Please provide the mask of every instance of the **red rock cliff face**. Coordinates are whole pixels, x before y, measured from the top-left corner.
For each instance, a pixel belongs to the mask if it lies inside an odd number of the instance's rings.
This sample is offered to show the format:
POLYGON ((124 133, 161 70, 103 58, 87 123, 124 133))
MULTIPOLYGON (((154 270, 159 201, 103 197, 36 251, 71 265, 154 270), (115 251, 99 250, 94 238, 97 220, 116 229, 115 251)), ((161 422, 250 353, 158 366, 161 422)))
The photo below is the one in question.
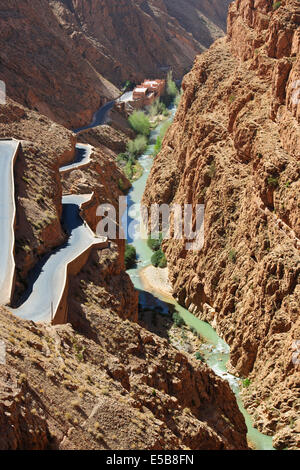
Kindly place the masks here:
POLYGON ((162 151, 157 157, 144 194, 144 203, 205 203, 205 244, 200 252, 186 251, 184 241, 166 241, 164 245, 175 296, 198 317, 211 323, 231 347, 230 369, 241 376, 250 378, 251 383, 244 393, 245 403, 261 431, 275 436, 274 443, 276 447, 299 448, 299 394, 299 374, 296 349, 300 335, 299 307, 300 303, 299 267, 300 227, 299 206, 300 109, 299 98, 300 61, 299 34, 300 9, 297 1, 281 1, 273 8, 273 2, 264 0, 244 0, 233 2, 229 12, 228 37, 216 42, 208 52, 197 58, 193 69, 185 78, 183 84, 184 93, 173 125, 165 138, 162 151))
POLYGON ((231 2, 230 0, 218 1, 220 0, 189 0, 188 2, 185 0, 163 0, 169 14, 177 19, 180 24, 188 31, 192 33, 194 38, 206 47, 210 46, 213 41, 219 37, 221 32, 226 31, 227 15, 228 7, 231 2))
POLYGON ((94 0, 87 2, 83 0, 52 0, 50 3, 56 16, 73 41, 77 50, 99 72, 114 83, 118 84, 127 79, 140 80, 147 76, 159 76, 165 74, 165 69, 171 66, 177 79, 181 78, 187 69, 192 65, 195 55, 211 44, 215 39, 223 35, 223 31, 228 1, 215 0, 214 4, 218 6, 218 15, 201 0, 187 0, 183 2, 170 2, 163 0, 120 0, 116 1, 100 0, 94 0), (202 16, 202 20, 195 28, 195 18, 202 16))
POLYGON ((2 0, 0 6, 0 79, 6 82, 8 96, 29 108, 37 111, 64 125, 75 128, 85 124, 90 121, 93 113, 103 100, 118 96, 119 92, 115 87, 102 77, 76 49, 54 15, 48 1, 44 0, 25 0, 21 2, 13 0, 2 0))
MULTIPOLYGON (((107 100, 114 99, 119 95, 119 91, 111 82, 118 86, 126 79, 139 80, 144 79, 146 75, 156 76, 165 74, 169 66, 173 67, 175 76, 179 79, 190 68, 196 55, 223 34, 223 25, 219 7, 217 15, 205 7, 206 3, 199 0, 188 0, 185 15, 180 14, 184 5, 172 6, 172 3, 156 0, 143 1, 139 0, 94 0, 89 2, 81 0, 25 0, 21 2, 14 0, 2 0, 0 7, 0 79, 6 82, 8 96, 28 108, 32 109, 69 128, 78 128, 90 121, 95 110, 107 100), (202 19, 200 29, 195 27, 194 19, 200 15, 202 19)), ((215 0, 215 4, 222 7, 225 12, 222 0, 215 0)))
POLYGON ((127 320, 122 320, 114 313, 100 307, 97 298, 103 299, 103 290, 88 289, 85 275, 79 283, 86 288, 77 288, 76 297, 88 297, 89 301, 83 306, 88 334, 74 330, 70 325, 57 326, 37 325, 15 318, 6 310, 0 308, 0 319, 1 337, 7 346, 6 365, 0 364, 0 450, 96 450, 112 449, 119 450, 154 449, 247 450, 246 427, 229 385, 200 362, 176 350, 164 339, 127 320))

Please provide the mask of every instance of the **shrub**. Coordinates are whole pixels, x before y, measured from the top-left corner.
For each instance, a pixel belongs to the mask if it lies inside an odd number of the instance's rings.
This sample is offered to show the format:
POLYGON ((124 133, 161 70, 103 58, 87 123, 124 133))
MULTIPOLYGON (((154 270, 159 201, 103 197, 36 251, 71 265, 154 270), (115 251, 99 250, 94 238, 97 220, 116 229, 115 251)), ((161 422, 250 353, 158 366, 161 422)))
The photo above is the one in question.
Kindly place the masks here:
POLYGON ((135 158, 143 154, 147 148, 148 143, 147 138, 143 135, 138 135, 134 140, 130 140, 127 144, 127 150, 130 159, 130 155, 131 156, 135 158))
POLYGON ((160 248, 159 250, 155 252, 151 259, 151 262, 155 267, 164 268, 167 266, 167 260, 164 253, 160 248))
POLYGON ((178 108, 178 106, 183 95, 183 91, 182 88, 180 92, 175 99, 175 104, 178 108))
POLYGON ((123 172, 124 172, 126 177, 132 182, 136 179, 140 178, 142 176, 143 172, 143 168, 137 160, 131 158, 123 168, 123 172))
POLYGON ((273 8, 274 11, 278 9, 281 5, 281 1, 276 1, 275 3, 274 1, 273 8))
POLYGON ((149 235, 147 243, 149 248, 154 251, 157 251, 161 249, 162 238, 162 234, 159 234, 159 238, 153 239, 152 239, 150 235, 149 235))
POLYGON ((118 186, 121 191, 124 192, 125 190, 125 186, 124 181, 120 178, 118 182, 118 186))
POLYGON ((210 164, 209 169, 209 175, 212 179, 214 177, 216 170, 216 165, 214 161, 210 164))
POLYGON ((131 162, 128 162, 125 167, 124 169, 124 173, 128 180, 131 181, 131 180, 133 176, 133 170, 131 162))
POLYGON ((236 263, 236 259, 237 255, 236 251, 233 249, 231 249, 229 253, 229 260, 234 263, 236 263))
POLYGON ((154 148, 153 157, 155 158, 160 151, 162 146, 162 140, 158 135, 157 140, 154 148))
POLYGON ((274 188, 278 187, 279 183, 278 177, 270 176, 272 177, 269 177, 267 181, 269 186, 273 186, 274 188))
POLYGON ((133 176, 133 169, 134 161, 131 160, 133 159, 128 160, 128 161, 123 169, 124 173, 127 178, 127 179, 131 180, 133 176))
POLYGON ((119 163, 121 162, 128 161, 129 156, 128 153, 121 153, 119 154, 118 154, 117 158, 117 162, 119 163))
POLYGON ((170 106, 174 101, 179 93, 178 89, 175 82, 173 81, 172 72, 169 72, 167 78, 166 90, 164 95, 162 98, 163 103, 167 106, 170 106))
POLYGON ((156 101, 149 106, 147 111, 151 118, 155 118, 153 117, 157 116, 158 112, 157 101, 156 101))
POLYGON ((156 157, 157 155, 160 151, 162 147, 162 142, 165 135, 167 131, 171 125, 171 123, 170 121, 166 121, 162 126, 154 148, 153 156, 156 157))
POLYGON ((132 245, 126 244, 125 251, 125 263, 126 269, 129 269, 134 267, 136 263, 136 249, 132 245))
POLYGON ((149 119, 143 111, 134 111, 128 119, 131 126, 135 132, 144 136, 148 137, 150 133, 150 123, 149 119))
POLYGON ((171 125, 171 123, 172 122, 168 121, 164 123, 161 128, 159 136, 161 139, 162 141, 167 131, 171 125))
POLYGON ((166 105, 162 102, 157 99, 158 100, 155 100, 153 104, 148 107, 148 111, 149 115, 153 118, 161 114, 165 114, 167 110, 166 109, 166 105))
POLYGON ((203 362, 205 361, 204 357, 199 353, 201 352, 197 352, 195 353, 195 357, 198 361, 199 360, 203 362))
POLYGON ((133 90, 135 88, 136 84, 133 82, 129 80, 127 80, 124 84, 122 88, 123 92, 133 90))
POLYGON ((251 382, 249 378, 247 378, 242 381, 244 387, 247 388, 250 386, 251 382))
POLYGON ((167 80, 167 84, 166 88, 168 96, 170 96, 174 98, 179 94, 178 89, 175 82, 173 80, 172 72, 169 72, 168 75, 167 80))
POLYGON ((176 310, 173 314, 172 318, 174 323, 177 327, 181 327, 185 325, 185 321, 184 320, 176 310))

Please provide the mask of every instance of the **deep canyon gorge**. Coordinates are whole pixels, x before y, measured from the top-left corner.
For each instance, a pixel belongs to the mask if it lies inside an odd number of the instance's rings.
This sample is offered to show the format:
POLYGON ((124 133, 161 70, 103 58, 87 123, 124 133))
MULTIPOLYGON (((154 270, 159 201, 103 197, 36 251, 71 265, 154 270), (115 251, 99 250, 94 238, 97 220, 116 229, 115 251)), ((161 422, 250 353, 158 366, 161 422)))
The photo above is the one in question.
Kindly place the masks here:
POLYGON ((209 450, 300 449, 300 255, 300 3, 296 0, 239 0, 231 1, 209 0, 2 0, 0 4, 0 79, 6 86, 6 102, 0 105, 0 159, 7 158, 8 144, 18 148, 12 159, 11 190, 11 274, 2 283, 0 314, 0 450, 209 450), (160 290, 143 276, 153 254, 145 241, 97 238, 97 208, 103 203, 115 208, 120 229, 119 197, 126 195, 131 204, 141 202, 149 208, 154 204, 205 205, 204 247, 197 251, 186 250, 186 239, 165 238, 160 246, 168 267, 152 269, 160 290), (178 96, 172 105, 168 102, 159 116, 150 116, 152 125, 148 145, 129 171, 122 159, 138 134, 130 120, 135 110, 118 99, 129 88, 147 79, 165 79, 178 86, 178 96), (60 290, 57 302, 53 301, 50 281, 46 309, 47 321, 42 321, 42 307, 22 314, 22 304, 35 294, 35 284, 52 260, 71 249, 76 242, 80 248, 52 276, 60 290), (136 248, 138 262, 131 270, 125 265, 127 242, 136 248), (185 323, 175 326, 174 312, 183 316, 185 323))

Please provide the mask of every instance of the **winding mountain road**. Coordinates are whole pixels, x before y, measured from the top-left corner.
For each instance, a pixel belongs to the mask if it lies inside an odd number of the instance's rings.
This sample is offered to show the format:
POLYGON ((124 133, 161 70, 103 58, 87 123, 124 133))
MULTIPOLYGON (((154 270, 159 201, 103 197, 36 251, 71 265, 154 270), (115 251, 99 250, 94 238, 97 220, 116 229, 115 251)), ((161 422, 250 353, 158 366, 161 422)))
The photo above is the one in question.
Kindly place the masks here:
POLYGON ((62 219, 69 236, 67 242, 42 259, 31 272, 28 279, 30 287, 21 300, 23 304, 18 308, 11 311, 23 319, 37 321, 49 321, 56 313, 60 304, 64 291, 67 279, 67 268, 70 263, 75 260, 93 246, 100 248, 106 246, 107 239, 103 237, 97 238, 93 232, 80 216, 79 211, 82 205, 90 200, 93 195, 73 195, 63 196, 63 215, 62 219))
POLYGON ((16 212, 15 200, 14 191, 15 193, 13 169, 19 145, 19 142, 15 140, 0 140, 0 185, 1 189, 0 206, 0 245, 1 249, 0 264, 0 304, 8 304, 11 300, 12 293, 14 285, 15 272, 14 249, 14 228, 16 212))
POLYGON ((109 111, 113 108, 115 101, 111 101, 102 106, 98 111, 94 114, 92 122, 88 125, 74 130, 72 131, 77 134, 82 131, 90 129, 104 124, 106 120, 109 111))
POLYGON ((75 169, 81 168, 86 166, 90 163, 91 159, 91 156, 93 148, 91 145, 87 144, 77 144, 76 147, 76 154, 73 163, 68 164, 60 168, 60 172, 63 173, 71 171, 75 169))
MULTIPOLYGON (((90 251, 93 247, 104 248, 108 246, 108 241, 106 237, 97 237, 80 215, 81 206, 92 199, 93 193, 84 195, 69 195, 63 196, 62 201, 63 208, 62 223, 69 236, 67 242, 42 258, 28 276, 29 287, 20 300, 20 307, 11 310, 16 316, 37 322, 52 321, 62 307, 68 283, 68 269, 74 263, 79 267, 85 263, 90 251)), ((15 272, 14 249, 15 239, 14 228, 16 212, 15 199, 14 177, 13 170, 20 142, 10 139, 0 140, 0 183, 1 187, 0 204, 0 241, 1 247, 0 270, 0 305, 10 304, 14 286, 15 272)), ((88 166, 91 160, 92 146, 87 144, 76 144, 76 157, 73 162, 60 168, 61 173, 88 166)), ((112 108, 115 102, 109 102, 98 110, 95 114, 91 124, 75 131, 77 133, 83 130, 92 128, 104 123, 108 113, 112 108)))

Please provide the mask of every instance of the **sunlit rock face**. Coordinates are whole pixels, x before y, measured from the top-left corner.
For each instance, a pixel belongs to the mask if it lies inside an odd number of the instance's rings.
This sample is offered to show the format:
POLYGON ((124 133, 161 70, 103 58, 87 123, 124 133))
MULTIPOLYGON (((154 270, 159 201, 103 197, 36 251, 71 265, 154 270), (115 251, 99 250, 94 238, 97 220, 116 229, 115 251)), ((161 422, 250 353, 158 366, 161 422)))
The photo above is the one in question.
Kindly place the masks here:
POLYGON ((128 79, 138 81, 148 76, 155 77, 165 74, 167 68, 172 67, 175 77, 180 79, 184 73, 190 69, 196 54, 200 53, 217 38, 224 35, 228 1, 187 0, 174 2, 166 0, 93 0, 87 3, 83 0, 54 0, 50 2, 56 16, 64 28, 71 37, 81 55, 89 61, 98 72, 116 84, 128 79))
POLYGON ((16 2, 9 0, 2 0, 0 8, 0 72, 1 80, 5 81, 8 95, 20 103, 45 115, 56 121, 69 127, 79 127, 90 120, 96 107, 104 100, 118 95, 118 90, 97 73, 75 48, 67 33, 63 29, 53 12, 49 2, 45 0, 25 0, 21 2, 16 2))

